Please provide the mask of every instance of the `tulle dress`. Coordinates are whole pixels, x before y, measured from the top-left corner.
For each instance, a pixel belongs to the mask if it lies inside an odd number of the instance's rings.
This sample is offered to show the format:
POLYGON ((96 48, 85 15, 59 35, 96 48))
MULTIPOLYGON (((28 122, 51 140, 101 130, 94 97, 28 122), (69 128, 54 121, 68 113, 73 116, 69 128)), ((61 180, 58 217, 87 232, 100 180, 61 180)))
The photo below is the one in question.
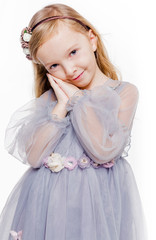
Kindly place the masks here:
POLYGON ((17 239, 28 240, 141 240, 146 239, 146 235, 143 212, 137 187, 131 167, 126 159, 130 145, 132 124, 136 110, 138 99, 138 91, 135 85, 128 82, 115 81, 110 79, 101 86, 97 86, 90 90, 79 90, 68 102, 66 106, 68 113, 64 119, 60 119, 51 111, 57 103, 56 97, 52 89, 48 90, 38 98, 34 99, 13 114, 6 130, 5 147, 9 153, 26 164, 30 164, 30 167, 21 178, 11 193, 0 217, 0 239, 5 240, 17 239), (11 235, 10 230, 14 231, 11 235))

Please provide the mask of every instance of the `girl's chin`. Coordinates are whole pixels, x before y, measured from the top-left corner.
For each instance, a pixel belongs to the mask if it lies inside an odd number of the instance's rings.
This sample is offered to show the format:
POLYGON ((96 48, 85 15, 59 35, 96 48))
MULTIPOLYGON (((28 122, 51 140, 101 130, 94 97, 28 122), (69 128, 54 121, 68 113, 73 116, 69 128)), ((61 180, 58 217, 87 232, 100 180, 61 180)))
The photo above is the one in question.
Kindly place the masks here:
POLYGON ((88 83, 89 84, 85 83, 87 84, 79 84, 79 87, 78 85, 76 86, 83 90, 84 89, 89 89, 90 84, 88 83))

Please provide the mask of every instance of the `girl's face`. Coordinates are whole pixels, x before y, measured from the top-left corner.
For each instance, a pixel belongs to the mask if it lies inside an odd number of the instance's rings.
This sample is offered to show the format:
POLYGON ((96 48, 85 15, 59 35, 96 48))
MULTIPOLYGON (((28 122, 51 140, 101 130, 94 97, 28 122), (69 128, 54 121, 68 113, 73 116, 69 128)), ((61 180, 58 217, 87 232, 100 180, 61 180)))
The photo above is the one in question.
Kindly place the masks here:
POLYGON ((51 75, 64 81, 72 84, 80 88, 88 88, 98 75, 100 71, 97 64, 94 53, 97 47, 97 39, 95 35, 94 35, 90 29, 86 37, 86 35, 76 31, 69 27, 65 24, 61 23, 58 28, 56 33, 48 40, 38 48, 37 57, 41 64, 43 64, 47 70, 51 75))

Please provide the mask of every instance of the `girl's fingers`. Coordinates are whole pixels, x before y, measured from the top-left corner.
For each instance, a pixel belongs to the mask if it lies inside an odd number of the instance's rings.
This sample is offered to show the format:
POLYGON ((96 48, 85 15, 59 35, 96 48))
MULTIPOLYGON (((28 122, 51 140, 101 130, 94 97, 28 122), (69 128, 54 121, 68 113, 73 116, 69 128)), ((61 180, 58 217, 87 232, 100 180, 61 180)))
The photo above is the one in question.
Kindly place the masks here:
POLYGON ((65 86, 66 83, 62 80, 55 77, 51 76, 53 79, 61 88, 65 86))
POLYGON ((57 78, 52 76, 53 75, 47 74, 49 75, 49 79, 53 79, 54 82, 55 80, 56 86, 57 84, 64 93, 65 95, 66 93, 66 96, 70 98, 71 97, 79 90, 79 88, 72 84, 57 78))
POLYGON ((51 86, 55 92, 55 93, 59 91, 61 91, 61 90, 58 84, 57 83, 50 74, 46 74, 50 83, 51 86))
POLYGON ((49 80, 53 88, 54 84, 58 86, 56 87, 59 87, 66 95, 66 90, 65 92, 66 87, 66 83, 60 79, 57 78, 52 76, 51 74, 47 74, 49 80))
POLYGON ((47 73, 48 74, 46 74, 51 85, 52 83, 52 86, 55 82, 56 83, 52 76, 51 75, 47 73))
POLYGON ((58 87, 59 85, 60 89, 63 81, 57 78, 56 78, 49 74, 47 74, 48 79, 51 85, 53 86, 57 86, 58 87))
POLYGON ((48 73, 46 74, 49 80, 49 81, 54 80, 55 82, 60 80, 61 82, 62 80, 55 77, 48 73))
POLYGON ((54 78, 49 74, 46 74, 50 83, 52 87, 56 92, 57 89, 57 91, 62 89, 60 87, 54 78))
POLYGON ((65 103, 65 105, 68 100, 68 97, 67 96, 60 86, 53 77, 54 76, 52 76, 49 74, 47 74, 48 79, 51 85, 51 86, 53 89, 57 98, 58 102, 65 103))

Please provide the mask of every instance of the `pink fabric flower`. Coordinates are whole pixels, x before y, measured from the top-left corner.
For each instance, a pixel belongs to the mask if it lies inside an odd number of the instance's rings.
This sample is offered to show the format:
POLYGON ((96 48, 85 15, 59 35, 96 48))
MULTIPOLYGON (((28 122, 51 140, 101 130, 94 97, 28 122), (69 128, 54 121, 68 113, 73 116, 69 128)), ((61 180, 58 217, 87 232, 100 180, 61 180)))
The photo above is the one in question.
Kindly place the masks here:
POLYGON ((107 168, 111 168, 114 164, 114 160, 110 160, 112 161, 102 164, 103 167, 107 168))
POLYGON ((75 158, 73 157, 69 157, 65 159, 64 162, 64 167, 70 170, 72 170, 77 166, 77 162, 75 158))
POLYGON ((16 232, 12 230, 11 232, 10 230, 10 233, 13 238, 11 239, 16 240, 22 240, 22 231, 16 232))

